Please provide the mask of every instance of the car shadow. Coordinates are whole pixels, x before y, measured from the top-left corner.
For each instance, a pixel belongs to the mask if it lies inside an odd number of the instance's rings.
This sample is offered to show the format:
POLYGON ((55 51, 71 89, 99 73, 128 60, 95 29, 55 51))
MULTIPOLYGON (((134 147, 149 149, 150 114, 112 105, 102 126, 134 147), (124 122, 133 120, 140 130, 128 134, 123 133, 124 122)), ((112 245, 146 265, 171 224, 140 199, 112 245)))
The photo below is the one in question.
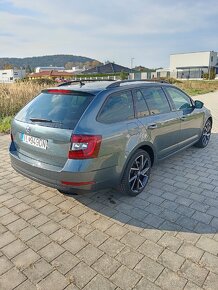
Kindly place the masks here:
POLYGON ((196 233, 202 234, 207 233, 218 233, 218 156, 217 151, 218 137, 218 133, 212 133, 209 145, 203 149, 192 147, 173 156, 153 167, 149 183, 144 191, 136 197, 125 196, 116 191, 105 191, 80 195, 71 196, 71 197, 95 211, 116 221, 129 225, 135 230, 146 229, 157 229, 167 231, 176 231, 196 233))

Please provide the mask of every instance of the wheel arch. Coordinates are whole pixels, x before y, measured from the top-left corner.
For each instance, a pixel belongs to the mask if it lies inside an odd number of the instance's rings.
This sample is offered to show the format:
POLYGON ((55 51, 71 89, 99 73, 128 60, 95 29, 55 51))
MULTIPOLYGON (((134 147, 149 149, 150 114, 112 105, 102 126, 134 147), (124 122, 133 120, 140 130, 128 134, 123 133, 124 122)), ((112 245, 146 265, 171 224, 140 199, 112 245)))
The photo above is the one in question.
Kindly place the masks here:
POLYGON ((157 158, 156 152, 154 146, 150 143, 148 143, 144 142, 146 143, 141 143, 136 146, 129 154, 127 159, 126 160, 122 169, 120 177, 120 180, 122 180, 123 175, 126 168, 128 164, 130 159, 135 152, 140 149, 141 149, 147 152, 149 155, 151 159, 151 167, 156 162, 157 158))

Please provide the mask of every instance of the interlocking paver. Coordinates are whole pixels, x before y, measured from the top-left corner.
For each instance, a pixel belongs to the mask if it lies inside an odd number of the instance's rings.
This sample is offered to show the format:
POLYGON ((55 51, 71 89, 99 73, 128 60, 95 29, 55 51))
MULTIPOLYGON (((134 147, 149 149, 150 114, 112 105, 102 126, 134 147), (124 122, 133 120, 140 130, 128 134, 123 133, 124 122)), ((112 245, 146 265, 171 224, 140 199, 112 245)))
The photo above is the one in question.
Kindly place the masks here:
POLYGON ((24 270, 24 273, 32 283, 36 284, 44 277, 48 275, 53 269, 53 268, 48 262, 43 259, 40 259, 40 260, 34 263, 24 270))
POLYGON ((210 272, 206 279, 205 283, 204 284, 204 289, 209 290, 215 290, 217 289, 218 281, 218 275, 214 275, 216 274, 210 272))
POLYGON ((199 286, 202 286, 208 274, 208 270, 207 270, 192 262, 188 260, 186 260, 184 264, 182 266, 180 271, 183 276, 184 277, 190 280, 199 286))
POLYGON ((69 283, 69 282, 62 274, 55 270, 55 271, 50 274, 38 284, 40 290, 46 290, 50 289, 55 290, 63 290, 69 283))
POLYGON ((115 258, 123 264, 127 266, 128 268, 133 269, 143 257, 143 255, 142 254, 127 247, 125 247, 115 258))
POLYGON ((181 266, 185 260, 184 258, 173 252, 167 249, 165 249, 163 253, 159 256, 158 261, 161 264, 175 272, 178 271, 181 266))
POLYGON ((83 288, 95 275, 96 277, 96 271, 95 271, 90 267, 83 262, 80 262, 79 264, 70 271, 67 274, 67 278, 80 288, 83 288))
POLYGON ((116 288, 116 285, 113 284, 108 280, 102 276, 98 274, 85 286, 84 290, 112 290, 116 288))
POLYGON ((205 252, 202 258, 201 259, 200 264, 206 268, 214 273, 218 274, 218 257, 209 253, 205 252))
MULTIPOLYGON (((108 278, 117 271, 117 270, 120 266, 121 265, 118 261, 113 258, 112 258, 106 254, 105 254, 97 260, 92 266, 97 272, 108 278)), ((119 258, 118 259, 119 261, 119 258)))
POLYGON ((51 239, 42 233, 40 233, 40 234, 27 241, 27 245, 33 249, 34 251, 38 251, 47 245, 51 242, 51 239))
POLYGON ((185 290, 199 290, 203 288, 201 288, 195 284, 189 281, 186 285, 184 289, 185 290))
POLYGON ((161 253, 163 252, 164 248, 158 245, 151 241, 147 240, 138 248, 138 251, 143 254, 152 259, 156 260, 161 253))
POLYGON ((14 257, 25 250, 27 247, 24 243, 17 239, 18 240, 16 240, 11 243, 7 245, 3 248, 0 250, 10 259, 14 257))
POLYGON ((73 237, 69 239, 64 243, 62 245, 65 249, 69 251, 73 254, 75 254, 87 245, 87 242, 77 235, 74 235, 73 237))
POLYGON ((86 240, 96 246, 98 246, 105 242, 108 238, 109 236, 106 234, 98 230, 95 230, 93 231, 86 236, 86 240))
POLYGON ((4 233, 0 236, 0 248, 4 247, 5 246, 15 240, 17 238, 13 235, 15 234, 13 234, 8 231, 4 233))
POLYGON ((50 238, 57 242, 61 244, 63 243, 73 236, 73 233, 68 230, 62 228, 58 230, 50 235, 50 238))
POLYGON ((26 268, 32 264, 40 258, 40 256, 32 250, 29 248, 27 249, 12 259, 12 261, 15 265, 17 268, 22 270, 26 268))
POLYGON ((13 289, 24 281, 26 278, 18 269, 14 268, 12 268, 12 269, 5 273, 0 277, 0 289, 8 290, 12 290, 13 289))
POLYGON ((181 277, 175 273, 170 270, 166 269, 164 269, 164 270, 158 278, 156 282, 161 288, 167 290, 171 289, 176 290, 182 290, 184 287, 187 281, 187 280, 181 277))
POLYGON ((131 289, 132 289, 141 278, 141 275, 138 274, 134 271, 129 269, 123 265, 111 276, 110 280, 119 287, 126 290, 131 289))
POLYGON ((44 289, 77 290, 82 288, 87 289, 105 289, 168 290, 174 289, 193 290, 217 290, 218 280, 218 161, 217 153, 218 131, 218 100, 215 92, 212 96, 203 96, 199 97, 212 109, 214 117, 213 132, 209 146, 205 149, 197 149, 192 147, 168 159, 153 167, 150 181, 146 190, 136 197, 121 196, 118 192, 91 193, 81 196, 66 196, 53 189, 43 186, 16 173, 10 166, 9 157, 7 152, 9 137, 0 135, 0 151, 1 155, 0 180, 0 289, 15 290, 44 289))
POLYGON ((214 241, 214 240, 205 236, 201 236, 197 243, 196 244, 197 246, 205 251, 206 251, 215 255, 218 255, 218 241, 214 241))
POLYGON ((35 227, 31 226, 29 226, 27 227, 22 230, 17 234, 20 239, 24 241, 27 241, 35 236, 39 234, 39 229, 38 231, 35 227))
POLYGON ((86 246, 77 253, 76 255, 79 259, 84 261, 86 264, 91 265, 97 260, 104 254, 102 251, 90 244, 89 244, 86 246))
POLYGON ((70 253, 71 252, 65 251, 64 253, 59 256, 54 260, 52 261, 52 265, 59 271, 63 274, 65 275, 68 272, 80 262, 80 260, 75 256, 70 253))
POLYGON ((196 247, 189 243, 184 243, 180 248, 177 253, 184 257, 193 261, 194 262, 198 262, 202 256, 203 255, 203 251, 200 249, 196 247))
POLYGON ((180 246, 181 246, 182 242, 181 240, 167 233, 165 234, 164 234, 158 242, 158 244, 169 249, 174 252, 176 252, 180 246))
POLYGON ((124 227, 118 224, 116 224, 114 223, 111 227, 106 230, 105 233, 106 233, 112 237, 119 240, 126 234, 128 233, 128 230, 124 227))
POLYGON ((0 259, 0 275, 1 275, 6 272, 11 268, 13 267, 12 261, 11 263, 10 261, 7 257, 3 256, 1 256, 0 259))
POLYGON ((140 274, 144 276, 153 282, 153 280, 154 282, 163 270, 165 268, 160 264, 149 258, 145 256, 136 266, 134 269, 140 274))
POLYGON ((52 242, 39 251, 39 254, 43 257, 48 261, 49 261, 49 262, 53 260, 58 256, 64 252, 64 248, 61 247, 61 246, 54 242, 52 242))
POLYGON ((124 245, 120 242, 112 238, 110 238, 104 242, 99 248, 100 249, 112 257, 115 257, 124 247, 124 245))
POLYGON ((147 279, 146 278, 142 278, 144 279, 141 279, 139 283, 138 283, 134 289, 137 290, 162 290, 159 286, 153 283, 147 279))
POLYGON ((83 238, 87 236, 89 234, 94 231, 94 228, 90 225, 85 222, 82 222, 76 226, 71 230, 74 231, 80 236, 83 238))

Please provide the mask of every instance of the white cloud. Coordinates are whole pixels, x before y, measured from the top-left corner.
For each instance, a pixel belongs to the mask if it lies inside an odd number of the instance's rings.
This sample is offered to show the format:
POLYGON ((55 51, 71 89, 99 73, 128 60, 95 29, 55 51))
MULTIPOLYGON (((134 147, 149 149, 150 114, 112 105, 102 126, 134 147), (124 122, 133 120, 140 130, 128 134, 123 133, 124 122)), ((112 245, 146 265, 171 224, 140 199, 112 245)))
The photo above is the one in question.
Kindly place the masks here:
MULTIPOLYGON (((152 55, 156 55, 153 65, 165 65, 169 53, 178 49, 178 44, 182 45, 180 50, 185 48, 191 50, 195 49, 197 43, 185 43, 183 47, 181 39, 186 34, 193 33, 193 39, 199 39, 199 50, 205 41, 210 38, 211 46, 218 42, 215 34, 213 39, 210 32, 213 28, 218 8, 218 2, 213 0, 209 2, 189 0, 179 1, 167 0, 163 1, 139 0, 132 1, 120 0, 88 0, 81 2, 73 0, 38 0, 34 1, 24 0, 11 0, 11 9, 0 9, 0 25, 1 29, 0 38, 0 56, 23 56, 41 55, 57 53, 65 53, 89 56, 102 60, 110 59, 129 66, 129 60, 133 55, 137 63, 152 65, 152 55), (208 30, 208 34, 200 35, 201 30, 208 30)), ((3 5, 9 1, 3 0, 0 5, 3 5)), ((217 49, 217 47, 211 47, 207 49, 217 49)))

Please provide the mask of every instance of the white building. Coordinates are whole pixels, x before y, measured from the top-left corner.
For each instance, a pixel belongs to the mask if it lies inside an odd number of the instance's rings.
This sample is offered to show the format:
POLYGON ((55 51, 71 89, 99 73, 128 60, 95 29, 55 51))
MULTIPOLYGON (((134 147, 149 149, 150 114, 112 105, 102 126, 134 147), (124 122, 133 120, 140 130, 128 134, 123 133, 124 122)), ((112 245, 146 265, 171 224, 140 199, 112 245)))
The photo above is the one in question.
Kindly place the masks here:
POLYGON ((57 67, 50 66, 46 67, 37 67, 35 68, 35 72, 38 73, 44 71, 54 71, 52 70, 59 71, 65 71, 65 67, 57 67))
POLYGON ((8 69, 6 70, 0 70, 0 83, 12 83, 17 80, 24 78, 26 75, 26 71, 21 69, 8 69))
POLYGON ((189 53, 171 54, 170 57, 170 72, 175 74, 177 78, 189 78, 191 79, 202 78, 204 73, 208 73, 210 69, 215 69, 217 75, 218 73, 218 53, 213 51, 207 51, 203 52, 195 52, 189 53))

